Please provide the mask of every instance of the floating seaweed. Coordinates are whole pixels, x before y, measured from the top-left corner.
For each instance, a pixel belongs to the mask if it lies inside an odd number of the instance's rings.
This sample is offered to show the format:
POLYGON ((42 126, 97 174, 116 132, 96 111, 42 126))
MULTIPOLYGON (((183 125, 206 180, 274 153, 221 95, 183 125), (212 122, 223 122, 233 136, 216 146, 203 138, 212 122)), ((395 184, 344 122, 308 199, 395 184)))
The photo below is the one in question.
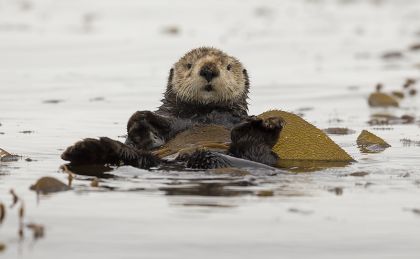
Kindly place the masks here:
POLYGON ((396 99, 392 96, 384 93, 376 92, 374 93, 372 93, 368 98, 368 104, 372 107, 399 107, 399 103, 397 99, 396 99))
POLYGON ((381 138, 366 130, 363 130, 357 139, 357 144, 360 150, 364 153, 376 153, 384 151, 387 148, 392 146, 386 142, 381 138))
POLYGON ((6 215, 6 208, 3 203, 0 203, 0 224, 2 223, 6 215))
POLYGON ((55 178, 51 177, 41 177, 35 184, 30 187, 30 189, 36 191, 37 193, 46 194, 56 192, 66 191, 70 189, 70 187, 59 180, 55 178))
POLYGON ((28 229, 32 230, 34 239, 38 239, 44 237, 44 226, 40 224, 33 223, 29 223, 25 225, 28 229))
POLYGON ((16 155, 14 155, 0 148, 0 161, 3 162, 17 161, 20 157, 16 155))
POLYGON ((283 118, 287 122, 281 133, 276 145, 273 147, 273 151, 277 153, 281 159, 280 162, 287 161, 315 161, 346 162, 354 161, 353 158, 334 142, 321 130, 317 128, 300 117, 294 114, 278 110, 272 110, 262 114, 258 117, 266 118, 276 116, 283 118))

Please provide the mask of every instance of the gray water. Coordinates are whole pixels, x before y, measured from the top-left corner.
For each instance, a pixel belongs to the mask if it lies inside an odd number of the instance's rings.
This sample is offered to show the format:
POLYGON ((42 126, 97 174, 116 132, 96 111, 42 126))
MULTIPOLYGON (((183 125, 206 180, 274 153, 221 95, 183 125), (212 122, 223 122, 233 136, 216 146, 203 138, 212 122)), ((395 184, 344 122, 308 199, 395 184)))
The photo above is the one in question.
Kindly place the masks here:
POLYGON ((403 138, 419 141, 419 97, 405 98, 400 108, 371 109, 366 98, 380 81, 388 91, 400 89, 407 78, 420 78, 420 52, 409 51, 408 46, 420 42, 420 1, 411 0, 341 1, 314 0, 282 1, 175 1, 59 0, 0 0, 0 148, 24 156, 20 161, 0 163, 0 201, 7 205, 7 215, 0 227, 0 242, 7 247, 0 254, 4 258, 236 258, 417 258, 420 254, 420 195, 420 145, 404 145, 403 138), (93 177, 77 175, 73 181, 73 190, 39 197, 28 187, 42 176, 52 176, 67 183, 67 176, 59 167, 66 162, 58 157, 67 146, 85 137, 106 136, 121 140, 128 117, 137 110, 154 110, 159 104, 171 65, 188 50, 202 45, 218 47, 239 58, 248 70, 251 78, 250 113, 255 115, 272 108, 299 113, 319 128, 348 127, 357 133, 343 136, 330 136, 358 161, 346 167, 272 176, 237 176, 199 172, 146 171, 130 167, 121 167, 109 172, 116 177, 100 180, 99 187, 89 187, 93 177), (23 239, 18 236, 18 204, 11 210, 12 196, 8 193, 12 187, 25 203, 24 222, 42 224, 45 228, 45 237, 35 240, 26 228, 23 239), (355 140, 364 128, 384 138, 392 147, 375 154, 360 153, 355 140), (416 118, 415 123, 373 126, 367 123, 371 115, 379 112, 397 116, 410 115, 416 118), (380 56, 389 51, 401 51, 404 57, 385 60, 380 56), (369 173, 362 178, 348 175, 360 171, 369 173))

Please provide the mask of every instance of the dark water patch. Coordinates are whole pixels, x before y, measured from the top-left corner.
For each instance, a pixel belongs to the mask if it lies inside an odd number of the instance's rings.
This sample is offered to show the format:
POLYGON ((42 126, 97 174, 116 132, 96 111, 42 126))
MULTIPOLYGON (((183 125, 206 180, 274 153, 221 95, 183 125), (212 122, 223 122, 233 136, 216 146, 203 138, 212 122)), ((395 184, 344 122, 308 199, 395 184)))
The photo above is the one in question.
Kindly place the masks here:
POLYGON ((31 134, 35 132, 32 130, 22 130, 24 131, 19 131, 19 133, 26 134, 31 134))
POLYGON ((66 100, 58 99, 50 99, 42 101, 42 103, 47 104, 56 104, 64 102, 66 100))
POLYGON ((369 175, 370 174, 366 172, 362 172, 362 171, 360 172, 355 172, 345 175, 347 176, 362 177, 369 175))
POLYGON ((299 108, 292 112, 295 114, 301 117, 304 117, 305 116, 305 112, 311 111, 314 110, 314 107, 303 107, 299 108))
POLYGON ((310 215, 314 213, 315 212, 311 210, 307 210, 296 208, 290 208, 289 207, 288 212, 297 214, 306 215, 310 215))
POLYGON ((415 146, 420 147, 420 140, 413 140, 406 138, 402 139, 399 141, 401 142, 403 146, 407 147, 411 146, 415 146))
POLYGON ((218 203, 214 202, 201 201, 199 202, 194 202, 190 201, 192 202, 185 202, 181 203, 182 206, 191 207, 201 207, 218 208, 232 208, 236 207, 235 205, 218 203))
POLYGON ((252 183, 243 181, 233 181, 231 182, 202 182, 195 184, 172 186, 159 188, 159 190, 164 191, 166 195, 178 195, 207 196, 222 196, 227 197, 234 196, 249 195, 253 194, 253 191, 241 189, 234 189, 228 187, 241 187, 254 185, 252 183))
POLYGON ((330 124, 340 123, 344 122, 344 120, 340 118, 331 118, 333 119, 329 119, 328 122, 330 124))
POLYGON ((386 131, 390 131, 395 129, 392 127, 374 127, 371 129, 375 130, 386 131))
POLYGON ((242 176, 249 175, 251 174, 247 171, 242 169, 229 167, 230 168, 222 168, 212 169, 208 171, 214 174, 225 174, 233 176, 242 176))
POLYGON ((173 25, 170 25, 163 27, 161 31, 163 34, 175 36, 179 35, 181 32, 181 30, 179 26, 173 25))
POLYGON ((407 172, 407 173, 400 174, 399 177, 406 178, 410 177, 411 175, 411 174, 407 172))
POLYGON ((415 214, 419 215, 420 217, 420 209, 418 208, 414 208, 410 210, 415 214))
POLYGON ((356 186, 367 188, 373 185, 375 184, 371 182, 360 183, 362 182, 356 182, 355 185, 356 186))
POLYGON ((382 54, 381 58, 385 60, 389 60, 400 59, 404 57, 404 54, 400 51, 395 50, 393 51, 388 51, 382 54))
MULTIPOLYGON (((77 193, 91 193, 112 192, 116 191, 121 192, 135 192, 142 191, 146 190, 144 188, 140 188, 126 189, 114 186, 112 186, 105 184, 101 184, 96 187, 94 185, 93 187, 88 184, 84 184, 82 185, 74 185, 74 189, 73 190, 77 193)), ((90 181, 92 180, 88 180, 86 181, 90 181)))
POLYGON ((323 129, 324 132, 328 134, 337 135, 348 135, 353 134, 357 131, 346 128, 334 127, 336 128, 329 128, 323 129))
POLYGON ((413 213, 414 214, 418 216, 420 216, 420 208, 403 208, 404 211, 408 211, 413 213))
POLYGON ((94 102, 105 101, 105 98, 103 97, 96 97, 89 99, 90 102, 94 102))
POLYGON ((409 48, 410 51, 420 51, 420 43, 417 43, 410 45, 409 48))
POLYGON ((338 196, 344 195, 343 194, 343 189, 345 188, 341 187, 331 187, 333 188, 328 188, 327 190, 332 193, 333 193, 338 196))
POLYGON ((59 167, 64 172, 69 173, 73 173, 78 175, 91 176, 108 179, 109 178, 113 178, 116 176, 107 172, 112 172, 115 168, 110 166, 104 165, 79 165, 65 164, 59 167))

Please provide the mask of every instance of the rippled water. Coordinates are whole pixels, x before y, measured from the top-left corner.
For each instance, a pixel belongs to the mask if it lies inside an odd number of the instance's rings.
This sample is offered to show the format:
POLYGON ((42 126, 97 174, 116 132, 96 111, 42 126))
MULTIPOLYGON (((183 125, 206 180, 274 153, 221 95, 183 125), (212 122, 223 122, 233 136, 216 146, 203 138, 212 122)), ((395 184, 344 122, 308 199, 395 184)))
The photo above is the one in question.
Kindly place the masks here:
POLYGON ((0 202, 7 204, 7 215, 0 227, 0 244, 7 246, 0 255, 6 258, 121 258, 190 258, 254 258, 258 256, 269 258, 417 258, 420 254, 419 238, 420 218, 420 145, 407 145, 402 139, 420 141, 419 124, 419 97, 405 98, 400 107, 384 110, 368 108, 367 97, 376 83, 382 82, 387 90, 400 90, 406 78, 419 78, 420 51, 409 51, 408 46, 420 42, 420 1, 390 1, 321 1, 233 1, 214 2, 180 1, 176 4, 166 1, 63 1, 22 1, 0 0, 0 148, 24 156, 20 161, 0 163, 0 202), (346 127, 355 130, 355 134, 331 137, 358 161, 344 168, 331 168, 308 173, 289 173, 273 176, 248 176, 193 172, 146 171, 129 167, 121 167, 109 172, 112 177, 100 179, 99 187, 90 187, 92 177, 79 175, 72 181, 73 190, 46 196, 38 196, 28 188, 41 176, 53 176, 67 183, 67 175, 58 169, 64 162, 58 157, 65 147, 84 137, 107 136, 121 140, 128 117, 136 110, 155 109, 159 104, 170 66, 187 50, 202 45, 218 47, 241 59, 251 75, 250 113, 255 115, 274 107, 300 114, 319 128, 346 127), (382 153, 363 155, 356 146, 356 138, 362 129, 368 129, 393 145, 382 153), (11 188, 24 200, 25 210, 24 222, 42 224, 45 228, 45 237, 34 240, 29 229, 25 229, 23 240, 18 236, 18 205, 11 209, 11 188), (369 126, 370 115, 384 111, 396 116, 411 115, 417 120, 409 124, 369 126), (388 51, 402 51, 403 58, 385 59, 380 57, 388 51), (366 176, 349 176, 355 172, 367 172, 366 176))

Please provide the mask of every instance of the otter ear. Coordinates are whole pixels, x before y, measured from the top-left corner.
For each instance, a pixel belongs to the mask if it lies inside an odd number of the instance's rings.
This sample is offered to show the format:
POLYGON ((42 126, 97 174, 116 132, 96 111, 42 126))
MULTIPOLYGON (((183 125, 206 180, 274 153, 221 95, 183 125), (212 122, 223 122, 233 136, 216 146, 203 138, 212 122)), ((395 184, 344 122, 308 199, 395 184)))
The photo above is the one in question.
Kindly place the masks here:
POLYGON ((249 86, 249 77, 246 69, 243 69, 242 73, 243 73, 245 80, 245 85, 247 89, 249 86))

